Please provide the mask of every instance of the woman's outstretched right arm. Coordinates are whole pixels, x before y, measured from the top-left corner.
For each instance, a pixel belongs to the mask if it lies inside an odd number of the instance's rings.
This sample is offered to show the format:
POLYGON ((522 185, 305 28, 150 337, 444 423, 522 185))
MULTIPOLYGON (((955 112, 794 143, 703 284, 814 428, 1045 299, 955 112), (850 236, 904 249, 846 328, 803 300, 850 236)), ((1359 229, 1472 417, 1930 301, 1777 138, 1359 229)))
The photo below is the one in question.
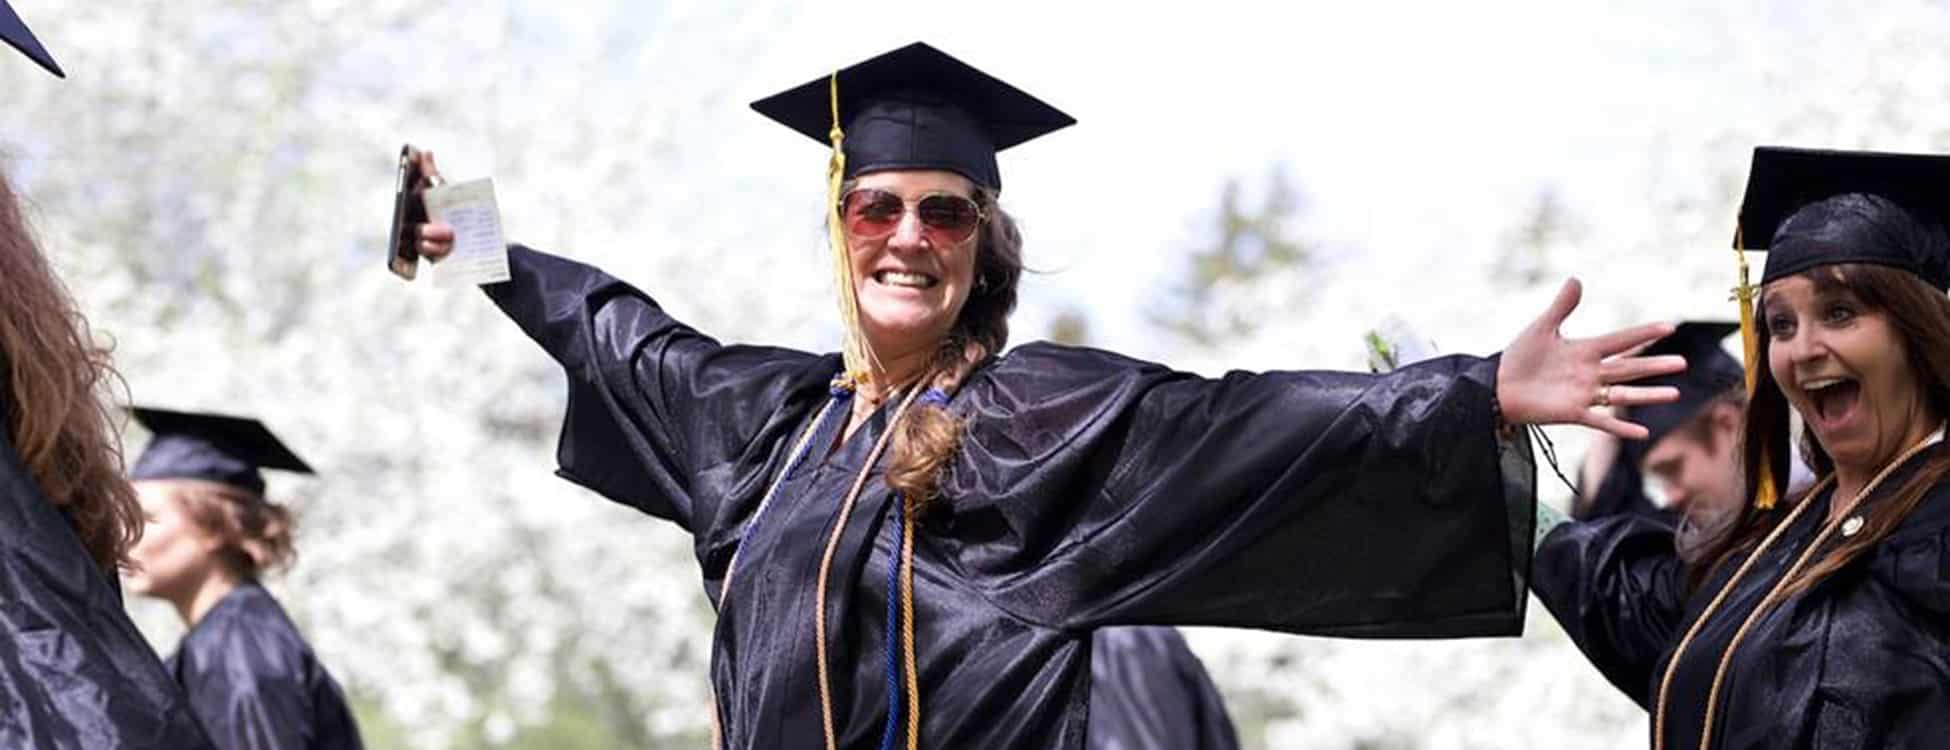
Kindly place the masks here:
MULTIPOLYGON (((613 500, 675 522, 698 536, 737 525, 747 509, 726 506, 726 498, 747 496, 789 434, 827 395, 826 381, 838 366, 815 354, 771 347, 727 346, 675 320, 643 292, 591 266, 515 245, 509 248, 510 281, 483 287, 488 296, 563 368, 568 380, 568 403, 558 449, 559 474, 613 500)), ((436 261, 451 251, 452 229, 431 223, 421 230, 421 252, 436 261)))
POLYGON ((570 390, 558 451, 559 474, 609 498, 676 522, 696 534, 741 521, 742 511, 718 505, 744 483, 771 462, 771 451, 825 395, 829 370, 816 355, 779 348, 723 345, 673 319, 645 294, 595 268, 519 246, 510 247, 511 281, 483 288, 492 300, 563 367, 570 390))

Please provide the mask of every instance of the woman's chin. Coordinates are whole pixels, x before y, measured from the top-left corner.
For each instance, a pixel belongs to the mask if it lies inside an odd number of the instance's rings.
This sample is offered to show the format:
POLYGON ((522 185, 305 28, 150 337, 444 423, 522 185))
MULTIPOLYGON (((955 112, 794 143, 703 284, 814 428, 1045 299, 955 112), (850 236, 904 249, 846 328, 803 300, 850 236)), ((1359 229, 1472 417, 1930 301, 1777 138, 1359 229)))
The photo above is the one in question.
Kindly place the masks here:
POLYGON ((141 575, 132 575, 122 578, 122 584, 125 591, 136 595, 149 596, 153 590, 153 581, 141 575))
POLYGON ((922 346, 929 346, 944 335, 945 327, 939 324, 938 316, 912 311, 899 311, 894 313, 870 314, 863 317, 863 325, 878 350, 892 349, 895 353, 905 352, 922 346))
POLYGON ((1835 435, 1823 436, 1817 433, 1816 441, 1836 466, 1858 473, 1868 473, 1880 470, 1883 464, 1895 457, 1894 455, 1880 455, 1874 438, 1860 435, 1835 435))

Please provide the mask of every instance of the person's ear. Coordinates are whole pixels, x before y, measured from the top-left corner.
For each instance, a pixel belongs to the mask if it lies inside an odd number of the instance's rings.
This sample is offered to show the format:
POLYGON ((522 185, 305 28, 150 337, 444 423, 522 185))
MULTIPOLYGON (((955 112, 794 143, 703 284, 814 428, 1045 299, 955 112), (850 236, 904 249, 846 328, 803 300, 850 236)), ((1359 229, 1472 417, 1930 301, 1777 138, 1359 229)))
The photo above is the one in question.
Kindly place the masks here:
POLYGON ((1722 402, 1714 405, 1710 418, 1716 436, 1737 443, 1741 435, 1744 416, 1743 411, 1739 406, 1731 403, 1722 402))

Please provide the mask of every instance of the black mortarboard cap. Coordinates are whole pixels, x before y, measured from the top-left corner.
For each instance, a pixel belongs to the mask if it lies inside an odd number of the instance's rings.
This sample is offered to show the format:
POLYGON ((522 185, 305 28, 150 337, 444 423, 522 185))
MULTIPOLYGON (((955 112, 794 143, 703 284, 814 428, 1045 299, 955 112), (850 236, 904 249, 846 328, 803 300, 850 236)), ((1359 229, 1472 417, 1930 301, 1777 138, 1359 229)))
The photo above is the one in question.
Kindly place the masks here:
POLYGON ((154 435, 131 471, 131 479, 195 479, 217 482, 262 494, 265 484, 259 469, 278 469, 309 474, 313 471, 258 420, 217 414, 193 413, 138 407, 132 410, 136 420, 154 435))
POLYGON ((24 54, 36 63, 59 77, 65 77, 64 73, 6 0, 0 0, 0 39, 24 54))
MULTIPOLYGON (((1000 191, 1001 183, 995 153, 1077 122, 1073 118, 1030 95, 924 43, 917 42, 838 71, 837 84, 847 180, 862 174, 891 169, 942 169, 956 172, 985 187, 1000 191)), ((828 75, 750 104, 754 110, 822 144, 828 144, 832 118, 828 75)))
POLYGON ((1950 247, 1946 247, 1944 229, 1950 214, 1950 156, 1769 147, 1757 147, 1740 212, 1736 247, 1769 251, 1761 280, 1763 284, 1820 266, 1842 263, 1867 263, 1897 268, 1916 274, 1940 290, 1950 286, 1950 247), (1889 209, 1864 202, 1825 206, 1797 216, 1798 212, 1816 202, 1846 194, 1873 195, 1896 205, 1912 222, 1881 221, 1871 214, 1887 214, 1889 209), (1781 230, 1793 218, 1793 236, 1782 242, 1781 230), (1916 231, 1902 231, 1906 224, 1916 231))
POLYGON ((1678 324, 1674 333, 1654 343, 1643 351, 1643 356, 1680 355, 1686 358, 1687 368, 1681 372, 1634 381, 1631 385, 1648 386, 1673 386, 1679 390, 1679 398, 1674 402, 1633 407, 1629 416, 1631 420, 1646 427, 1649 433, 1644 444, 1650 447, 1672 431, 1693 419, 1708 402, 1731 389, 1744 385, 1744 371, 1740 362, 1722 348, 1721 342, 1741 328, 1737 322, 1708 322, 1690 321, 1678 324))

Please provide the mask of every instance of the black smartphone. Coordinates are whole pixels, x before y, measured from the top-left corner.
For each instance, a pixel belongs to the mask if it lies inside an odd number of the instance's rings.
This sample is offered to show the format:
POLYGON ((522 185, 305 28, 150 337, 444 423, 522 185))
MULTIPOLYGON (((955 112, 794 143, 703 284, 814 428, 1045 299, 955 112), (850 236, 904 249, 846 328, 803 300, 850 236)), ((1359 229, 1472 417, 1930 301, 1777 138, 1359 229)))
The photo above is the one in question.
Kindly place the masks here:
POLYGON ((416 277, 419 259, 418 246, 418 227, 429 221, 422 195, 427 180, 418 167, 418 150, 406 143, 402 148, 399 156, 396 195, 387 254, 387 266, 390 271, 404 279, 411 280, 416 277))

